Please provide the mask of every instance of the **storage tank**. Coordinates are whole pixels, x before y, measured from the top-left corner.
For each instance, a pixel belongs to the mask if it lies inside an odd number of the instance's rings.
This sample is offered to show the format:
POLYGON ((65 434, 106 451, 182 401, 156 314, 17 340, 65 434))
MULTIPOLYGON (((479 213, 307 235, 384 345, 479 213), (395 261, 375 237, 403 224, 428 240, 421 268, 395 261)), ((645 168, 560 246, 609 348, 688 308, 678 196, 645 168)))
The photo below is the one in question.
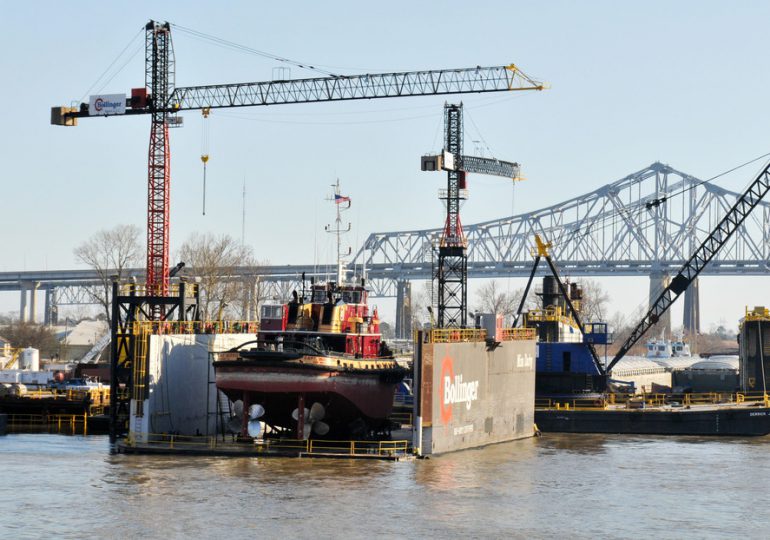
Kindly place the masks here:
POLYGON ((28 347, 21 352, 19 359, 19 368, 23 370, 39 371, 39 350, 31 347, 28 347))

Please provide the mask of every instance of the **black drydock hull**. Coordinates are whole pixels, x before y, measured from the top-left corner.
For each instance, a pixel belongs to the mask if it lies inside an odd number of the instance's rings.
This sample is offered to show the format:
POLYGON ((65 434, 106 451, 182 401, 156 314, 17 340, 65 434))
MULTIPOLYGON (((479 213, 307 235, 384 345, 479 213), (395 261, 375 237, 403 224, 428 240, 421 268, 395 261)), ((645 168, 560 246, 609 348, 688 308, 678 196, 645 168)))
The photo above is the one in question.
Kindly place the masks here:
POLYGON ((725 408, 657 410, 535 410, 535 423, 542 432, 623 434, 676 435, 729 436, 762 436, 770 433, 770 408, 751 407, 725 408))

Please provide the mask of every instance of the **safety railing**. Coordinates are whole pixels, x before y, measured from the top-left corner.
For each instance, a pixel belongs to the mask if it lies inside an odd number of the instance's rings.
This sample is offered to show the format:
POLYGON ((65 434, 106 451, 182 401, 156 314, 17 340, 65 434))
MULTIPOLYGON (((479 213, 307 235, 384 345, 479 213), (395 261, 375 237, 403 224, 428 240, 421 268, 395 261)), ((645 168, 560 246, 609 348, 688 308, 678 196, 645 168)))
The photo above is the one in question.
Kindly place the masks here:
POLYGON ((147 333, 155 335, 162 334, 220 334, 224 333, 239 334, 256 334, 259 330, 259 323, 254 321, 237 321, 220 320, 216 321, 137 321, 133 323, 133 332, 136 334, 147 333))
MULTIPOLYGON (((120 295, 131 296, 145 296, 155 294, 156 292, 149 289, 145 284, 137 283, 125 283, 120 285, 119 289, 120 295)), ((168 285, 167 296, 179 296, 181 291, 180 283, 172 283, 168 285)), ((191 296, 195 294, 195 291, 199 284, 196 283, 186 283, 186 295, 191 296)))
POLYGON ((25 385, 25 390, 17 395, 26 399, 31 399, 35 400, 44 399, 54 399, 80 402, 89 399, 92 404, 108 405, 110 401, 110 391, 109 387, 96 388, 87 390, 85 389, 76 389, 60 390, 44 387, 31 388, 25 385))
POLYGON ((709 405, 755 403, 770 407, 770 396, 760 393, 739 393, 708 392, 704 393, 668 394, 657 393, 633 394, 608 394, 604 396, 593 398, 557 399, 536 398, 535 407, 539 409, 568 410, 589 410, 604 409, 614 406, 621 406, 627 408, 634 408, 676 406, 687 407, 697 405, 709 405))
POLYGON ((220 449, 225 450, 229 449, 235 452, 253 450, 258 452, 293 453, 308 455, 328 455, 332 454, 343 456, 377 456, 384 457, 406 455, 409 451, 409 442, 405 440, 391 441, 340 441, 309 439, 305 440, 285 439, 267 439, 254 441, 253 445, 247 445, 226 441, 214 436, 191 436, 171 434, 148 434, 144 442, 140 443, 131 438, 125 442, 135 447, 145 445, 173 450, 195 449, 208 450, 220 449))
POLYGON ((39 388, 31 388, 25 385, 25 390, 16 395, 28 399, 35 399, 54 398, 58 395, 56 392, 50 389, 38 387, 39 388))
POLYGON ((95 404, 109 404, 110 400, 110 387, 101 387, 103 388, 83 389, 70 389, 65 391, 66 399, 70 401, 80 401, 89 400, 95 404))
POLYGON ((574 321, 569 317, 566 316, 560 307, 549 307, 543 310, 539 309, 534 309, 527 312, 526 317, 526 321, 541 322, 562 322, 569 325, 575 325, 574 321))
POLYGON ((744 322, 753 321, 770 321, 770 310, 769 310, 763 306, 757 306, 750 310, 746 305, 745 311, 744 322))
POLYGON ((532 328, 504 328, 502 331, 502 341, 534 340, 536 337, 536 329, 532 328))
POLYGON ((470 342, 477 342, 486 340, 487 333, 485 329, 469 328, 462 329, 458 328, 456 329, 449 328, 445 329, 433 329, 426 333, 427 342, 432 343, 470 342))
POLYGON ((408 442, 404 440, 398 441, 336 441, 318 440, 308 439, 308 453, 325 454, 336 454, 353 456, 364 455, 375 455, 379 456, 394 455, 406 455, 408 448, 408 442))
POLYGON ((580 398, 568 400, 551 399, 539 398, 535 400, 535 408, 539 409, 560 410, 568 411, 571 410, 603 410, 608 408, 609 403, 607 399, 600 397, 598 398, 580 398))
POLYGON ((738 393, 736 396, 736 403, 762 403, 766 407, 770 407, 770 396, 767 394, 751 394, 738 393))
POLYGON ((7 414, 7 428, 10 432, 25 428, 30 429, 54 429, 58 432, 66 431, 72 433, 82 432, 83 436, 87 434, 87 422, 88 415, 84 413, 82 414, 7 414))

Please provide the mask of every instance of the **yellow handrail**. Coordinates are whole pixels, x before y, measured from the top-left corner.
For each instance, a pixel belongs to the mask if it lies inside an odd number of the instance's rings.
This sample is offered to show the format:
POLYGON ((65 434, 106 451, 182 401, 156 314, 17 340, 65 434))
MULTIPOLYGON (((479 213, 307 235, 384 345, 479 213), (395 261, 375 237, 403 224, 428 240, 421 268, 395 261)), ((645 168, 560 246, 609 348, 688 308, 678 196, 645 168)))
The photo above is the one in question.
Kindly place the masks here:
MULTIPOLYGON (((405 440, 389 441, 338 441, 314 439, 299 440, 295 439, 266 439, 254 442, 254 449, 258 451, 294 451, 305 454, 335 454, 351 456, 383 456, 406 455, 409 449, 409 442, 405 440)), ((168 449, 193 448, 199 448, 204 447, 209 449, 227 447, 244 450, 250 448, 241 444, 229 444, 219 440, 214 436, 193 436, 169 434, 158 434, 152 433, 147 435, 145 444, 156 446, 161 446, 168 449)), ((127 440, 126 443, 135 446, 139 444, 132 440, 127 440)))
POLYGON ((428 342, 435 343, 466 342, 477 342, 486 340, 487 333, 485 329, 467 328, 462 329, 458 328, 454 329, 450 328, 444 329, 432 329, 427 334, 428 342))
POLYGON ((536 332, 535 328, 504 328, 502 331, 502 341, 534 340, 536 337, 536 332))
POLYGON ((133 324, 133 333, 138 334, 144 333, 155 334, 209 334, 232 333, 256 334, 259 330, 259 323, 254 321, 240 321, 217 320, 213 321, 135 321, 133 324))
POLYGON ((604 409, 611 405, 628 405, 633 402, 641 405, 654 407, 671 405, 675 403, 686 407, 694 405, 738 404, 750 402, 755 403, 763 403, 765 407, 770 407, 770 395, 760 393, 735 393, 705 392, 679 395, 663 394, 658 393, 652 394, 647 393, 639 394, 610 394, 597 398, 584 398, 563 400, 540 398, 536 398, 535 407, 539 409, 574 410, 589 410, 604 409))

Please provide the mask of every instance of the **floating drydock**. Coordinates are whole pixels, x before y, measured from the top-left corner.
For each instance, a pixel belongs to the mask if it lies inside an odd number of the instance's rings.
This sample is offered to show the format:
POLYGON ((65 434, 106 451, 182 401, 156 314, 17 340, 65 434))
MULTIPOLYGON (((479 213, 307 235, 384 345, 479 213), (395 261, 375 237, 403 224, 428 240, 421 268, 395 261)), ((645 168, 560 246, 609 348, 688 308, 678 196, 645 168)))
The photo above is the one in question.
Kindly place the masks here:
POLYGON ((437 454, 529 437, 534 435, 535 331, 527 329, 505 329, 488 338, 485 329, 442 329, 418 333, 415 355, 415 423, 413 444, 417 452, 424 455, 437 454))

